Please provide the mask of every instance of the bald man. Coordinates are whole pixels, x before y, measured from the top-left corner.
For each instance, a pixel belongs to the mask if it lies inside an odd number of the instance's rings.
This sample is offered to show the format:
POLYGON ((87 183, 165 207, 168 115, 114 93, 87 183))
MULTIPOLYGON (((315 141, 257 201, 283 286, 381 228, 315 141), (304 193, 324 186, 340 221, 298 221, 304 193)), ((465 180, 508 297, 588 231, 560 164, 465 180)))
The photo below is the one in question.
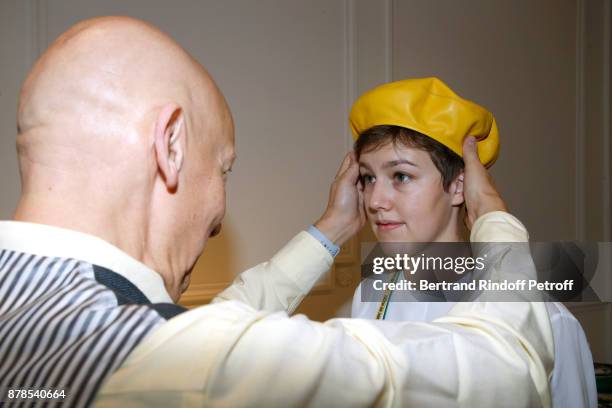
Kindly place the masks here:
MULTIPOLYGON (((190 272, 208 239, 219 232, 225 209, 225 180, 235 158, 232 117, 221 93, 204 69, 167 35, 141 21, 116 16, 81 22, 60 36, 37 62, 24 84, 19 105, 17 141, 23 192, 13 221, 0 222, 0 385, 2 401, 43 403, 62 400, 66 406, 86 406, 96 398, 99 406, 302 406, 440 405, 481 406, 550 406, 548 379, 553 363, 551 326, 542 303, 517 303, 509 309, 492 303, 457 304, 447 316, 431 324, 334 320, 322 324, 289 315, 332 263, 339 246, 364 225, 357 165, 351 154, 346 157, 331 188, 328 207, 320 219, 306 231, 300 232, 268 262, 246 271, 210 305, 186 311, 175 303, 188 285, 190 272), (27 391, 51 390, 52 394, 31 394, 27 391)), ((527 234, 521 223, 509 214, 479 161, 473 143, 466 141, 466 201, 474 240, 527 241, 527 234)), ((529 257, 511 250, 496 264, 500 274, 519 266, 532 271, 529 257)))

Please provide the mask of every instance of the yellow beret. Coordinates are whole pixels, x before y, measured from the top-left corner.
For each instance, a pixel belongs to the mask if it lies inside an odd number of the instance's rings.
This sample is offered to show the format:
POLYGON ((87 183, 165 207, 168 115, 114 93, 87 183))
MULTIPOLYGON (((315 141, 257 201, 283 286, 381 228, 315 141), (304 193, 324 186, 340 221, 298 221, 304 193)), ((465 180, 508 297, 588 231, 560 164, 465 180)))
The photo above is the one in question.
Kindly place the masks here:
POLYGON ((462 143, 467 136, 476 136, 479 156, 482 163, 488 167, 493 164, 499 154, 499 141, 497 125, 492 114, 482 107, 457 95, 447 85, 437 78, 410 79, 384 84, 365 93, 354 103, 349 118, 351 129, 355 140, 365 130, 378 125, 393 125, 412 129, 430 137, 443 144, 462 157, 462 143))

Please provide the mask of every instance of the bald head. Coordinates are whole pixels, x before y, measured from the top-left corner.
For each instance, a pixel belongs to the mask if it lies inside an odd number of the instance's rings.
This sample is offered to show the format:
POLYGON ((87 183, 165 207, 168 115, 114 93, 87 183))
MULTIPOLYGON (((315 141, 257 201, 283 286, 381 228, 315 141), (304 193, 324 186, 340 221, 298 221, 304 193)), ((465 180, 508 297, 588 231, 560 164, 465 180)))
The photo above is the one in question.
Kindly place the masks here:
MULTIPOLYGON (((60 36, 38 60, 24 84, 20 98, 18 120, 19 133, 26 133, 38 127, 73 126, 77 120, 80 131, 98 132, 101 118, 112 123, 131 121, 149 112, 151 108, 172 100, 183 106, 192 106, 196 109, 218 109, 217 114, 224 115, 225 104, 213 81, 202 67, 172 39, 156 28, 144 22, 126 17, 104 17, 85 21, 76 25, 60 36)), ((104 129, 105 134, 114 129, 104 129)))
POLYGON ((97 235, 116 245, 138 259, 165 273, 164 279, 173 289, 193 265, 209 235, 218 230, 225 208, 225 192, 214 179, 214 174, 225 174, 233 160, 233 126, 229 110, 215 83, 202 66, 169 36, 147 23, 127 17, 103 17, 80 22, 61 35, 38 60, 24 83, 19 100, 17 141, 23 193, 15 218, 61 226, 97 235), (184 254, 170 253, 170 243, 161 242, 155 235, 178 236, 178 230, 189 237, 184 254), (207 188, 209 201, 215 208, 203 206, 195 189, 207 188), (198 229, 189 233, 181 223, 182 217, 198 229))

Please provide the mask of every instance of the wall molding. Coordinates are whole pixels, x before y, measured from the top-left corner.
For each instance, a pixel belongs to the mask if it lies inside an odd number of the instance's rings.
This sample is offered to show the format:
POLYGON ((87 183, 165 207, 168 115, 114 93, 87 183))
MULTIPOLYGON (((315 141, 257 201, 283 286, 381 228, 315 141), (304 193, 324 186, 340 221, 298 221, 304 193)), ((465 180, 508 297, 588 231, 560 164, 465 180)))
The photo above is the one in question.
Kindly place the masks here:
POLYGON ((576 166, 575 199, 575 239, 582 241, 589 240, 608 241, 612 240, 612 216, 610 183, 612 178, 610 160, 611 152, 611 74, 611 31, 612 7, 609 0, 576 0, 576 102, 575 159, 576 166), (595 214, 590 207, 589 201, 594 190, 598 191, 595 214), (598 148, 595 158, 592 143, 597 144, 598 148), (596 108, 597 116, 593 117, 591 106, 596 108), (589 166, 592 161, 598 167, 589 166), (597 172, 592 171, 597 167, 597 172))
MULTIPOLYGON (((576 0, 576 105, 575 154, 576 172, 575 195, 575 238, 580 241, 610 241, 611 235, 610 180, 610 144, 610 114, 611 38, 611 26, 612 13, 610 0, 576 0)), ((612 335, 610 320, 612 313, 612 302, 585 302, 583 303, 566 303, 567 308, 578 317, 583 326, 591 328, 591 332, 587 334, 589 340, 595 347, 593 354, 608 360, 612 357, 612 351, 609 346, 612 335)))
POLYGON ((356 34, 356 20, 355 16, 356 10, 355 0, 344 0, 344 14, 343 18, 344 28, 344 108, 345 115, 342 118, 342 128, 346 129, 345 134, 346 151, 352 149, 353 143, 353 137, 347 121, 352 104, 357 95, 356 74, 357 65, 356 46, 357 41, 356 34))
POLYGON ((385 31, 384 39, 385 71, 385 82, 389 82, 393 81, 393 9, 394 7, 393 0, 384 0, 383 7, 384 12, 383 27, 385 31))
POLYGON ((38 58, 47 48, 49 41, 48 35, 47 0, 27 0, 23 3, 25 10, 25 19, 26 23, 25 30, 27 52, 26 53, 26 69, 28 72, 38 58))
POLYGON ((610 137, 610 111, 611 107, 610 98, 610 93, 611 57, 611 52, 610 48, 611 44, 611 30, 612 8, 609 0, 603 2, 603 67, 602 78, 603 86, 602 116, 603 122, 602 126, 603 136, 603 143, 602 156, 603 172, 601 185, 603 190, 603 210, 602 237, 604 241, 610 241, 612 227, 611 223, 610 176, 610 156, 612 153, 610 149, 611 144, 610 137))
POLYGON ((584 178, 585 176, 584 163, 585 112, 585 99, 584 66, 585 50, 584 52, 585 30, 585 23, 586 13, 584 0, 577 0, 576 5, 576 86, 575 90, 576 94, 576 118, 575 141, 575 162, 576 168, 575 191, 575 236, 576 240, 585 241, 585 216, 584 207, 585 195, 584 178))

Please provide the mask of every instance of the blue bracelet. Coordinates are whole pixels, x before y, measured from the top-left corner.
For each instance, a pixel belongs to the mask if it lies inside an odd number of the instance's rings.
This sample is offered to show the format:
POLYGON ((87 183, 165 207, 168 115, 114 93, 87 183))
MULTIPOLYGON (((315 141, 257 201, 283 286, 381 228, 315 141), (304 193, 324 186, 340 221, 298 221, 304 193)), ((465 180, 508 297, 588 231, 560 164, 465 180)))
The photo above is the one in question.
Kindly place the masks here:
POLYGON ((314 225, 308 226, 307 232, 309 233, 323 245, 328 251, 333 258, 340 252, 340 247, 336 245, 331 241, 318 229, 314 225))

